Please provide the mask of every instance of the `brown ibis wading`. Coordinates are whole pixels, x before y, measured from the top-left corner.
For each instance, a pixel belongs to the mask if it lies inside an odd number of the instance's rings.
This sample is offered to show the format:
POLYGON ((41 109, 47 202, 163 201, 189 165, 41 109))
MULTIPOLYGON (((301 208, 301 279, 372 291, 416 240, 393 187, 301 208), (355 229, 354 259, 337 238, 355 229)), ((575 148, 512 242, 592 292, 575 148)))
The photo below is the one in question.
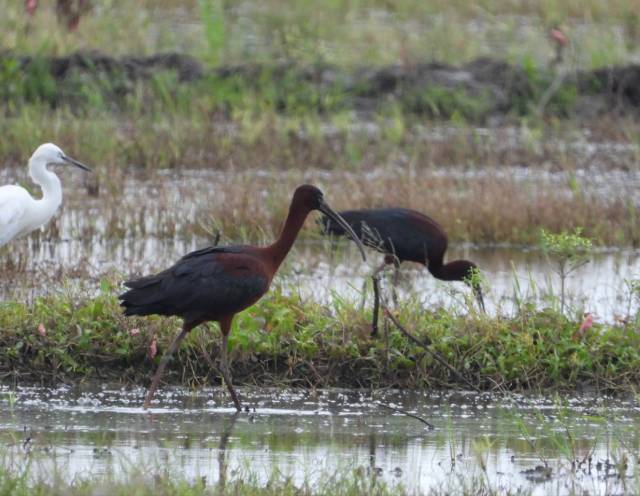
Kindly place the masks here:
MULTIPOLYGON (((405 260, 426 265, 430 273, 438 279, 446 281, 463 281, 472 287, 481 310, 485 311, 482 289, 474 274, 478 267, 473 262, 465 260, 456 260, 443 264, 444 256, 448 242, 445 231, 437 222, 420 212, 403 208, 380 208, 342 211, 338 214, 345 220, 363 243, 385 254, 384 264, 373 274, 375 296, 372 334, 376 335, 379 303, 378 298, 377 276, 387 263, 398 265, 405 260)), ((325 234, 344 236, 347 231, 327 217, 322 218, 325 234)))
POLYGON ((243 245, 204 248, 187 254, 171 267, 159 273, 126 282, 125 285, 131 289, 119 296, 125 315, 149 315, 153 314, 182 317, 183 326, 161 359, 145 400, 144 407, 149 407, 165 367, 185 336, 196 326, 209 321, 219 322, 222 338, 220 357, 220 370, 237 410, 241 411, 241 404, 233 387, 227 361, 228 337, 235 314, 254 304, 266 293, 277 270, 291 248, 308 214, 317 209, 356 240, 363 257, 366 258, 362 245, 347 223, 327 205, 320 190, 312 185, 302 185, 297 188, 293 196, 288 215, 278 239, 271 245, 262 247, 243 245))

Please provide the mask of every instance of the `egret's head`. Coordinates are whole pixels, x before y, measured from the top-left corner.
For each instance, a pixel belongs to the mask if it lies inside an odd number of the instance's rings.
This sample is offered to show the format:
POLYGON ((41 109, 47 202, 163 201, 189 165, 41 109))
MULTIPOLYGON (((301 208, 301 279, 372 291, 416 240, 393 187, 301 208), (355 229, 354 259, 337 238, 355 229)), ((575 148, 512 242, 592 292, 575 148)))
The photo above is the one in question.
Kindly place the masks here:
POLYGON ((32 163, 39 163, 44 165, 55 164, 62 164, 73 165, 86 171, 92 171, 86 165, 68 156, 57 146, 51 143, 46 143, 39 146, 32 155, 30 161, 32 163))

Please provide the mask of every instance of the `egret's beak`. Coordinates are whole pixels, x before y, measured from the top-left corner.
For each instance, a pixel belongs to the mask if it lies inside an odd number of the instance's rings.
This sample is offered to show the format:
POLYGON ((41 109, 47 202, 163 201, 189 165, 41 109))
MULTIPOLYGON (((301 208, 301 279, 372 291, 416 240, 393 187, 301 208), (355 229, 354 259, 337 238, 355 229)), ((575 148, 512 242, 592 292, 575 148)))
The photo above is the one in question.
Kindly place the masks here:
POLYGON ((337 213, 326 204, 324 200, 320 200, 320 204, 318 210, 324 214, 329 218, 342 227, 347 235, 356 243, 360 251, 364 261, 366 261, 366 257, 363 245, 361 241, 357 236, 349 224, 337 213))
POLYGON ((66 162, 75 166, 83 170, 88 172, 92 172, 91 169, 82 163, 72 158, 65 155, 64 154, 61 158, 66 162))
POLYGON ((473 288, 474 293, 476 297, 478 304, 482 312, 486 314, 486 311, 483 296, 482 290, 480 286, 481 285, 475 285, 473 288))

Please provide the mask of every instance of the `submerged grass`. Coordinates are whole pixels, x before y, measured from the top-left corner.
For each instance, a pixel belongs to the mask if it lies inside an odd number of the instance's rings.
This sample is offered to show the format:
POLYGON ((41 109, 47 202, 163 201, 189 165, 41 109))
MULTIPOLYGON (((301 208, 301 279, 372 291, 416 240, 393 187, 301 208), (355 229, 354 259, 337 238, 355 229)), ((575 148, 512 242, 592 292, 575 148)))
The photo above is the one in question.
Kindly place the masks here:
POLYGON ((190 481, 175 475, 171 475, 168 470, 157 469, 150 472, 156 472, 152 477, 148 470, 130 469, 128 475, 118 477, 113 474, 80 478, 71 482, 38 480, 33 473, 32 462, 19 469, 0 468, 0 496, 64 496, 93 496, 97 494, 147 496, 145 495, 205 496, 226 495, 249 496, 259 495, 310 496, 337 495, 349 496, 351 495, 402 496, 410 493, 400 486, 393 487, 357 472, 332 475, 323 483, 312 486, 308 483, 294 483, 291 478, 277 473, 272 474, 267 480, 260 480, 256 474, 245 474, 241 477, 235 477, 229 482, 208 484, 206 475, 195 481, 190 481))
MULTIPOLYGON (((478 314, 470 307, 468 315, 444 310, 426 311, 415 302, 408 302, 397 309, 396 317, 422 341, 429 340, 433 351, 438 352, 467 381, 484 390, 573 389, 587 385, 606 390, 633 390, 640 379, 640 337, 635 319, 621 326, 595 325, 581 340, 574 337, 580 322, 551 309, 536 309, 524 302, 514 317, 489 317, 478 314)), ((307 387, 467 387, 459 378, 420 347, 410 342, 393 328, 386 339, 370 339, 370 314, 352 303, 336 298, 328 307, 285 294, 279 287, 251 308, 237 316, 229 342, 235 378, 238 384, 283 384, 307 387)), ((15 302, 0 303, 0 327, 4 330, 0 338, 0 375, 6 380, 53 382, 92 379, 110 379, 137 383, 144 382, 152 372, 159 357, 149 359, 148 348, 153 335, 157 336, 160 353, 166 348, 179 327, 178 320, 163 318, 123 318, 113 290, 105 280, 100 296, 88 299, 62 295, 36 298, 32 305, 15 302)), ((188 336, 165 376, 169 382, 200 384, 218 376, 203 355, 216 356, 220 340, 216 326, 212 324, 208 329, 198 329, 188 336)))
MULTIPOLYGON (((291 477, 276 472, 266 479, 260 475, 242 473, 223 483, 208 483, 206 475, 196 481, 185 480, 165 470, 159 470, 152 476, 146 471, 136 469, 121 478, 110 474, 100 476, 79 478, 73 482, 34 480, 31 464, 27 463, 22 469, 14 470, 4 467, 0 468, 0 496, 93 496, 103 494, 126 496, 133 494, 137 496, 218 496, 361 496, 404 496, 415 495, 444 496, 453 493, 465 496, 486 496, 496 494, 490 482, 480 477, 470 476, 461 481, 453 481, 444 487, 427 490, 408 490, 400 484, 388 484, 361 469, 328 474, 318 482, 294 482, 291 477)), ((512 489, 501 487, 500 495, 525 495, 530 493, 516 486, 512 489)))

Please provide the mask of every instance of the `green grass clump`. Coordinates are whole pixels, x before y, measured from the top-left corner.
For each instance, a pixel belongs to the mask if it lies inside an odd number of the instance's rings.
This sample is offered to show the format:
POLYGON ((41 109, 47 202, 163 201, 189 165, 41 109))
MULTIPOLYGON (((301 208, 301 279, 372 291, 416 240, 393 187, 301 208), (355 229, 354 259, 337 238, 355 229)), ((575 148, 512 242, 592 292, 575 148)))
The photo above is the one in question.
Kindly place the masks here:
POLYGON ((402 94, 401 99, 403 107, 419 114, 424 114, 434 119, 452 120, 457 123, 464 122, 477 122, 482 120, 491 109, 491 98, 484 94, 472 95, 463 89, 445 87, 437 85, 432 85, 422 90, 412 89, 402 94))
MULTIPOLYGON (((256 305, 237 316, 229 342, 235 379, 239 383, 325 387, 402 387, 421 388, 467 386, 447 368, 433 359, 423 346, 416 346, 393 328, 384 339, 370 339, 369 313, 360 311, 354 303, 336 299, 330 307, 303 301, 276 288, 256 305)), ((467 315, 458 315, 444 309, 426 311, 410 301, 397 310, 397 318, 423 342, 431 342, 431 349, 479 389, 499 389, 516 390, 549 388, 572 389, 584 383, 611 389, 633 387, 640 378, 640 340, 635 321, 620 328, 597 324, 579 341, 573 336, 581 323, 550 309, 533 309, 523 304, 518 315, 511 318, 495 318, 482 316, 472 311, 467 315)), ((94 298, 82 299, 61 295, 37 298, 31 306, 15 302, 1 303, 0 374, 5 377, 49 381, 107 378, 141 383, 152 373, 159 356, 152 360, 147 353, 152 334, 157 336, 160 352, 166 348, 179 328, 179 320, 155 317, 123 318, 113 290, 105 282, 101 294, 94 298)), ((199 328, 188 336, 165 377, 170 382, 202 383, 218 373, 202 357, 208 353, 216 357, 220 340, 218 328, 212 324, 209 329, 199 328)))
POLYGON ((582 236, 580 228, 576 228, 573 233, 564 232, 556 234, 546 232, 543 228, 540 232, 540 245, 547 258, 555 262, 554 271, 558 274, 561 284, 560 292, 561 304, 560 311, 563 312, 565 304, 565 292, 566 278, 572 273, 590 261, 592 246, 592 241, 586 237, 582 236))
POLYGON ((125 476, 117 476, 111 473, 99 476, 76 477, 71 483, 56 479, 52 482, 34 478, 30 462, 18 470, 0 466, 0 496, 93 496, 97 494, 107 494, 115 496, 205 496, 229 495, 240 496, 353 496, 362 495, 385 496, 400 496, 411 494, 400 485, 391 486, 373 477, 366 476, 362 470, 345 471, 339 474, 330 474, 315 485, 309 482, 294 483, 290 477, 277 473, 272 474, 267 480, 261 480, 256 474, 244 473, 227 482, 208 483, 206 476, 190 481, 162 469, 144 470, 132 467, 125 476))
MULTIPOLYGON (((148 67, 145 71, 129 73, 130 62, 113 58, 109 63, 91 54, 77 53, 70 59, 64 77, 54 76, 53 60, 37 54, 26 65, 10 55, 0 57, 0 99, 4 112, 9 115, 19 112, 26 105, 41 104, 47 107, 71 110, 76 115, 100 112, 109 114, 115 111, 127 115, 154 112, 185 118, 195 111, 205 109, 209 113, 249 112, 256 114, 268 111, 290 116, 325 115, 348 111, 356 111, 389 117, 395 114, 461 122, 484 123, 492 114, 499 113, 516 119, 538 117, 540 101, 546 100, 543 113, 564 118, 573 116, 578 95, 603 96, 610 89, 600 84, 601 74, 585 75, 580 79, 581 91, 573 78, 567 78, 549 95, 545 96, 556 76, 553 70, 529 60, 511 65, 489 60, 476 62, 474 68, 464 68, 480 79, 471 86, 461 81, 438 82, 424 76, 416 77, 409 67, 398 73, 392 66, 376 71, 361 71, 322 64, 306 65, 289 60, 217 68, 217 61, 207 61, 199 76, 182 80, 178 71, 159 66, 148 67), (481 69, 497 71, 495 82, 484 80, 481 69), (506 94, 501 97, 493 94, 496 90, 494 83, 506 94)), ((438 67, 431 67, 426 70, 433 78, 438 72, 438 67)), ((455 76, 456 67, 440 67, 455 76)))

